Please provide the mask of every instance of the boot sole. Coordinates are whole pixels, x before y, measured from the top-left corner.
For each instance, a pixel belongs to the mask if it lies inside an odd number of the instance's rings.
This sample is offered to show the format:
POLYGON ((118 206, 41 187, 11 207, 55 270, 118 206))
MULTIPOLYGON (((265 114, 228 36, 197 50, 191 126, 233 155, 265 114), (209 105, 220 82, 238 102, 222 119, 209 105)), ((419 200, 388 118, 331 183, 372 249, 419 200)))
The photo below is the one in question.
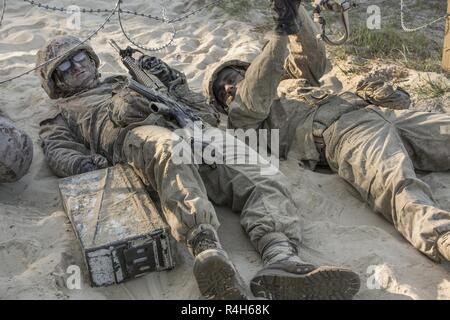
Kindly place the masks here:
POLYGON ((208 299, 233 300, 246 300, 247 296, 235 269, 227 257, 214 250, 206 250, 199 255, 195 260, 193 271, 202 295, 208 299))
POLYGON ((350 270, 333 267, 320 267, 309 273, 304 275, 299 275, 277 270, 266 269, 257 274, 251 282, 250 287, 254 296, 273 300, 349 300, 359 291, 360 285, 360 280, 358 275, 350 270))

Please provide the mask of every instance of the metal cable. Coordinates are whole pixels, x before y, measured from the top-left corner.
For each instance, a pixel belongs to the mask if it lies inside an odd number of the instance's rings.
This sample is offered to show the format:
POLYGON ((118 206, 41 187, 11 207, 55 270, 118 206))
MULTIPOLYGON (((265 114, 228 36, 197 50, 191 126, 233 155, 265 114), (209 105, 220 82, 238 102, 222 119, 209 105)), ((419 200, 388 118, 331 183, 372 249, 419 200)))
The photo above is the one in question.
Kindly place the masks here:
MULTIPOLYGON (((85 39, 79 44, 70 49, 66 52, 27 71, 4 80, 0 80, 0 85, 9 82, 26 75, 36 70, 45 66, 65 54, 74 50, 93 38, 110 20, 115 13, 118 13, 120 27, 122 32, 129 42, 142 50, 151 51, 159 51, 170 46, 173 42, 176 34, 176 30, 172 24, 176 22, 180 22, 200 12, 205 9, 223 1, 219 0, 216 0, 197 9, 170 20, 166 17, 166 9, 163 7, 162 17, 156 17, 148 14, 144 14, 121 9, 120 4, 122 0, 118 0, 113 10, 107 9, 102 9, 82 8, 79 12, 96 14, 101 13, 108 13, 109 15, 101 25, 85 39), (136 42, 127 34, 123 26, 121 18, 121 14, 125 14, 138 16, 163 22, 172 26, 172 30, 171 39, 165 44, 159 47, 154 48, 146 47, 136 42)), ((68 13, 66 9, 62 7, 51 6, 34 0, 21 0, 32 5, 46 10, 63 12, 68 13)), ((3 7, 0 19, 0 26, 3 19, 6 6, 6 0, 3 0, 3 7)))
POLYGON ((58 59, 62 56, 77 49, 80 46, 84 44, 98 34, 99 31, 104 28, 105 25, 109 22, 111 18, 116 12, 118 8, 121 1, 122 0, 118 0, 116 5, 114 9, 112 10, 110 14, 101 25, 86 38, 78 44, 73 47, 65 52, 39 65, 27 71, 12 77, 5 80, 0 81, 0 85, 14 80, 30 73, 49 64, 50 63, 58 59))
POLYGON ((1 26, 3 21, 4 15, 6 8, 6 0, 3 0, 2 9, 0 20, 0 26, 1 26))
MULTIPOLYGON (((172 19, 168 19, 166 15, 166 10, 163 6, 163 12, 162 17, 158 17, 147 14, 139 13, 128 10, 122 10, 119 4, 119 7, 117 11, 119 19, 120 28, 126 39, 135 46, 143 50, 153 52, 160 51, 166 48, 172 44, 176 35, 176 31, 174 26, 172 24, 176 22, 181 22, 194 15, 209 7, 219 3, 221 0, 216 0, 197 9, 172 19), (125 30, 124 26, 122 22, 122 14, 138 16, 162 22, 171 25, 172 29, 171 36, 168 42, 161 46, 157 47, 148 47, 132 39, 132 38, 125 30)), ((21 0, 23 1, 43 9, 51 11, 56 11, 68 13, 67 9, 60 7, 52 6, 33 0, 21 0)), ((84 8, 80 8, 80 12, 85 13, 97 14, 102 13, 108 13, 111 11, 108 9, 100 9, 84 8)))
POLYGON ((176 31, 174 25, 166 20, 165 12, 165 8, 163 6, 162 13, 162 18, 163 22, 169 24, 172 28, 171 36, 168 42, 165 44, 159 47, 147 47, 137 42, 130 37, 125 30, 123 26, 120 8, 120 3, 119 5, 118 18, 120 27, 123 34, 127 40, 135 46, 143 50, 153 52, 160 51, 166 48, 172 44, 174 40, 176 35, 176 31))
POLYGON ((404 9, 405 5, 404 4, 404 0, 401 0, 401 25, 404 31, 407 32, 414 32, 423 29, 432 25, 442 20, 447 18, 450 15, 448 14, 447 14, 444 16, 436 19, 422 26, 414 28, 407 28, 404 22, 404 9))

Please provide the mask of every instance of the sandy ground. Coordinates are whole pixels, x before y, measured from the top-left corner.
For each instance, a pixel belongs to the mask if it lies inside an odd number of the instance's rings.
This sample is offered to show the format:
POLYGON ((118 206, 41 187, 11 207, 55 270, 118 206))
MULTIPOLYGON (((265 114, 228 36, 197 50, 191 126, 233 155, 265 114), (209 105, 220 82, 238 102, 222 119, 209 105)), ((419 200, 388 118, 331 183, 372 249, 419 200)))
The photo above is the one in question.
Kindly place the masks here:
MULTIPOLYGON (((0 185, 0 299, 198 299, 200 295, 191 272, 192 260, 183 248, 179 249, 180 256, 178 266, 170 272, 154 273, 122 285, 105 288, 91 288, 84 277, 80 290, 68 290, 65 284, 68 266, 74 264, 82 266, 82 257, 72 230, 60 203, 56 180, 44 162, 38 139, 38 120, 52 106, 34 75, 28 75, 0 87, 0 107, 22 128, 33 137, 35 156, 30 172, 18 183, 0 185)), ((293 161, 282 163, 282 170, 292 182, 292 192, 303 214, 305 227, 300 255, 312 263, 348 266, 360 274, 362 282, 361 290, 355 299, 450 299, 450 264, 434 264, 410 246, 383 218, 371 212, 346 183, 334 175, 326 173, 313 173, 302 169, 293 161)), ((174 44, 157 55, 170 64, 184 71, 193 88, 199 90, 206 66, 210 63, 233 56, 251 60, 263 45, 263 36, 251 31, 251 25, 235 21, 225 21, 216 9, 193 17, 177 25, 178 33, 174 44)), ((33 67, 37 50, 52 36, 71 33, 81 37, 85 36, 103 21, 100 16, 84 15, 81 21, 82 30, 68 30, 66 26, 67 16, 63 14, 49 13, 17 0, 8 2, 4 23, 0 30, 0 80, 33 67)), ((219 233, 233 260, 247 282, 261 266, 260 261, 239 224, 239 217, 225 208, 217 208, 221 226, 219 233)), ((110 37, 123 45, 127 45, 115 19, 91 42, 102 61, 100 70, 104 76, 123 71, 117 62, 117 57, 107 42, 110 37)), ((126 18, 126 28, 141 40, 157 46, 169 35, 163 31, 170 30, 154 22, 140 18, 126 18)), ((436 197, 443 208, 450 210, 448 191, 450 184, 450 173, 426 174, 423 178, 431 184, 436 197)), ((162 1, 135 0, 125 5, 125 9, 138 10, 159 16, 162 1)), ((175 0, 169 3, 167 9, 170 17, 188 10, 190 6, 185 1, 175 0)), ((112 1, 95 1, 95 8, 112 8, 112 1)), ((70 1, 51 1, 51 5, 70 5, 70 1)), ((88 7, 93 1, 81 0, 75 4, 88 7)))

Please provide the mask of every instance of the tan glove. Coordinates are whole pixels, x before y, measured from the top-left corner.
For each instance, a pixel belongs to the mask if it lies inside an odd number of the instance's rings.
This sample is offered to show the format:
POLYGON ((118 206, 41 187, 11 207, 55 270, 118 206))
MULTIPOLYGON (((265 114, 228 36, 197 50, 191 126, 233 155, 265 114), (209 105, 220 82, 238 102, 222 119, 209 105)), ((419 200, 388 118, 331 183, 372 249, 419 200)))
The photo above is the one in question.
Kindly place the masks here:
POLYGON ((100 155, 96 154, 95 155, 88 157, 87 157, 79 162, 77 173, 80 174, 85 173, 101 169, 106 168, 109 166, 108 160, 104 157, 100 155))
POLYGON ((273 12, 273 17, 276 23, 275 32, 280 35, 291 35, 298 34, 300 31, 301 22, 298 19, 298 11, 301 0, 270 0, 271 8, 273 12))
POLYGON ((396 110, 408 109, 411 103, 410 96, 406 91, 399 87, 395 88, 391 85, 381 80, 374 80, 370 81, 366 80, 363 80, 358 83, 356 90, 356 94, 363 99, 370 103, 378 106, 396 110))

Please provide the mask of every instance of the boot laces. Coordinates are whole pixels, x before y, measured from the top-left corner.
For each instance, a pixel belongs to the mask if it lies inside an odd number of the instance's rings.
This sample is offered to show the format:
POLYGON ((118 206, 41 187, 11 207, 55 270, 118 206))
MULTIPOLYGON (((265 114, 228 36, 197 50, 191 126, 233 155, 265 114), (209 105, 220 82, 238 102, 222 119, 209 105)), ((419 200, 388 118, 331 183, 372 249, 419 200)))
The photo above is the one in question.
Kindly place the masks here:
POLYGON ((220 247, 218 243, 213 234, 212 234, 206 230, 198 234, 193 240, 192 246, 194 255, 196 256, 200 253, 206 250, 211 249, 219 249, 220 247))

